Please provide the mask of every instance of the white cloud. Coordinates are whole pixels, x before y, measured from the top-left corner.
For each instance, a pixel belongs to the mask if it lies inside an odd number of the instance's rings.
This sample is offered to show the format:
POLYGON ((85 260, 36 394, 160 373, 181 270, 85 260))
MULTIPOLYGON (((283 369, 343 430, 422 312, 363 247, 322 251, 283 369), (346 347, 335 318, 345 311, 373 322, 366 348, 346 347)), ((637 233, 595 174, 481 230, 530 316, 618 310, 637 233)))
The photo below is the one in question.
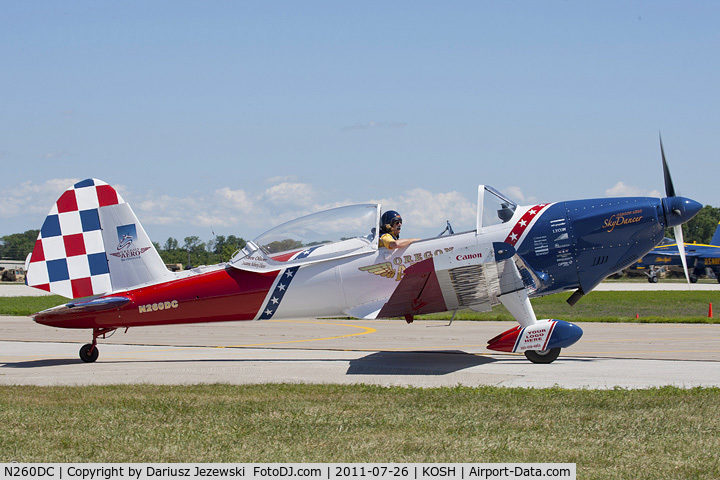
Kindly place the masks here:
POLYGON ((203 227, 224 227, 236 225, 238 221, 237 213, 246 214, 252 210, 252 203, 245 192, 226 187, 216 191, 209 197, 198 194, 193 194, 185 197, 166 195, 156 195, 152 192, 145 194, 140 197, 134 196, 127 202, 137 206, 137 211, 142 212, 138 217, 142 224, 170 226, 186 224, 203 227))
POLYGON ((225 215, 219 214, 220 215, 197 214, 194 218, 193 225, 204 227, 229 227, 233 226, 237 224, 237 218, 233 216, 229 215, 225 215))
POLYGON ((621 181, 605 191, 605 196, 608 197, 642 196, 653 197, 661 197, 663 196, 658 190, 647 190, 639 187, 628 185, 621 181))
POLYGON ((140 196, 131 196, 127 201, 138 205, 138 210, 144 212, 138 217, 142 223, 162 225, 167 227, 190 225, 206 228, 233 228, 241 235, 252 236, 283 222, 320 209, 312 202, 317 194, 311 185, 303 183, 282 182, 261 192, 253 193, 245 190, 226 187, 215 190, 211 195, 195 194, 184 197, 165 195, 156 195, 151 192, 140 196))
POLYGON ((294 183, 284 182, 267 189, 263 196, 263 200, 277 206, 285 205, 288 206, 307 206, 311 205, 315 196, 315 191, 311 185, 303 183, 294 183))
POLYGON ((186 219, 171 216, 147 215, 142 215, 142 218, 139 218, 142 224, 155 225, 161 225, 165 226, 179 224, 185 221, 186 219))
MULTIPOLYGON (((14 186, 8 194, 1 197, 0 202, 0 218, 9 218, 29 214, 47 214, 51 208, 63 192, 79 181, 78 179, 51 179, 39 184, 30 181, 14 186)), ((33 228, 39 228, 39 225, 33 228)))
POLYGON ((265 180, 265 183, 272 184, 277 184, 285 182, 295 182, 297 181, 297 177, 293 175, 288 175, 284 176, 279 176, 271 177, 265 180))
MULTIPOLYGON (((469 200, 458 192, 433 192, 419 187, 381 200, 348 199, 329 202, 319 200, 319 194, 312 184, 286 181, 256 192, 226 187, 220 188, 210 193, 194 193, 181 196, 150 191, 137 193, 124 189, 122 196, 133 208, 142 224, 161 226, 167 231, 178 230, 187 232, 189 227, 197 229, 202 235, 203 229, 228 229, 238 235, 250 238, 281 223, 313 212, 355 203, 381 203, 384 210, 391 209, 400 211, 406 222, 405 232, 414 236, 432 236, 440 232, 445 226, 446 220, 450 220, 456 230, 474 228, 476 207, 474 198, 469 200)), ((39 184, 27 182, 17 186, 12 196, 6 196, 0 199, 0 218, 20 217, 29 213, 38 215, 38 229, 43 219, 62 192, 79 181, 75 179, 53 179, 39 184)))
POLYGON ((177 204, 178 198, 166 195, 154 196, 153 192, 150 192, 146 198, 136 203, 138 211, 160 211, 168 209, 177 204))
POLYGON ((254 207, 254 203, 248 194, 243 190, 233 190, 228 187, 216 190, 215 194, 223 203, 226 202, 230 207, 243 213, 248 213, 252 211, 254 207))
POLYGON ((396 210, 403 216, 405 232, 410 232, 421 230, 428 234, 431 229, 435 228, 440 232, 449 220, 455 230, 473 228, 476 222, 476 202, 468 200, 464 195, 454 191, 443 193, 434 193, 421 188, 417 188, 406 192, 396 198, 386 198, 372 203, 381 203, 383 211, 396 210))
POLYGON ((532 196, 526 197, 520 187, 511 186, 505 188, 501 193, 505 194, 510 199, 522 205, 528 205, 535 204, 538 202, 536 197, 532 196))
POLYGON ((418 223, 418 227, 431 227, 445 224, 447 220, 463 224, 474 221, 476 212, 476 205, 468 201, 464 196, 457 192, 439 193, 433 193, 421 188, 417 188, 408 192, 402 199, 409 205, 408 216, 418 223))

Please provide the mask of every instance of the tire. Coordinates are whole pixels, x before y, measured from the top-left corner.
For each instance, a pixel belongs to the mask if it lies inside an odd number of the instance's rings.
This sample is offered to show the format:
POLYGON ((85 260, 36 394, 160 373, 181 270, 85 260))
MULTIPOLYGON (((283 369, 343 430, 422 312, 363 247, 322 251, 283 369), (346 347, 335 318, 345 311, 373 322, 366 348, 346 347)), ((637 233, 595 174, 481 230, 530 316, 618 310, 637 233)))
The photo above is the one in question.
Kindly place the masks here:
POLYGON ((690 278, 690 282, 693 283, 697 283, 698 279, 698 277, 694 275, 691 275, 690 278))
POLYGON ((656 276, 652 276, 654 277, 651 277, 647 280, 651 283, 657 283, 658 281, 658 277, 656 276))
POLYGON ((95 362, 99 355, 99 351, 97 347, 90 344, 86 344, 82 346, 79 352, 80 359, 84 362, 89 363, 95 362))
POLYGON ((525 351, 524 353, 527 359, 533 363, 542 364, 547 364, 551 363, 557 359, 561 351, 559 347, 544 351, 525 351))

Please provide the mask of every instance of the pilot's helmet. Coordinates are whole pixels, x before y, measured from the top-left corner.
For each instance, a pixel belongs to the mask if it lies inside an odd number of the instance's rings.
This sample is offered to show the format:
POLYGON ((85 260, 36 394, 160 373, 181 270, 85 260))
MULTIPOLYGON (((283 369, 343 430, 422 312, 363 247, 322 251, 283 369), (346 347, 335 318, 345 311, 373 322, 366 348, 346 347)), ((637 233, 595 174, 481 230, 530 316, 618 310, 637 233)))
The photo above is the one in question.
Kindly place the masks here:
POLYGON ((381 217, 381 225, 380 225, 382 233, 386 233, 390 232, 393 223, 397 221, 402 221, 402 216, 396 211, 390 210, 383 213, 381 217))

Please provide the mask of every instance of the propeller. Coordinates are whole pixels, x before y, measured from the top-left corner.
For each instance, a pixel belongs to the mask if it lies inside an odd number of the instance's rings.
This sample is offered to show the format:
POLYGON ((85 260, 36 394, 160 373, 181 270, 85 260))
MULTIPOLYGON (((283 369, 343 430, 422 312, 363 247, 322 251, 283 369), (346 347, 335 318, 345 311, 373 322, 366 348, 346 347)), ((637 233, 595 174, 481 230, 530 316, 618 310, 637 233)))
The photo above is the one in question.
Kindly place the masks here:
MULTIPOLYGON (((681 224, 676 224, 673 228, 674 235, 677 243, 680 256, 687 282, 690 284, 690 280, 685 253, 685 248, 681 224)), ((674 187, 666 159, 661 136, 660 137, 660 143, 662 160, 666 195, 669 198, 675 198, 676 196, 674 187)), ((675 202, 668 202, 672 207, 672 213, 679 216, 682 216, 682 210, 675 205, 672 204, 675 202)))

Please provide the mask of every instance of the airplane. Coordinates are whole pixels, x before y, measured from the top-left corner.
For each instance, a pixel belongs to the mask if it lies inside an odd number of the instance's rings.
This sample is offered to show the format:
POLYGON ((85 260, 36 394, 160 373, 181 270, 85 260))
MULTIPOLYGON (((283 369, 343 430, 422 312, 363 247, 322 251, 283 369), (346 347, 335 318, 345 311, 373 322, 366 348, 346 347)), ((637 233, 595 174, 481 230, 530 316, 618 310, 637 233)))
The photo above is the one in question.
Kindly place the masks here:
MULTIPOLYGON (((689 282, 696 283, 701 275, 705 274, 708 270, 712 271, 716 278, 720 283, 720 223, 719 223, 709 245, 692 243, 686 245, 686 256, 690 270, 689 282)), ((678 245, 673 239, 667 239, 652 250, 631 267, 634 270, 640 270, 644 272, 649 282, 658 283, 658 274, 662 266, 683 268, 678 245)))
POLYGON ((550 363, 583 335, 579 326, 558 319, 537 319, 529 298, 573 290, 567 301, 573 305, 608 276, 634 263, 662 240, 665 227, 674 227, 682 243, 681 224, 691 219, 703 206, 696 201, 676 196, 660 141, 667 198, 630 197, 576 200, 520 206, 490 186, 479 185, 476 230, 420 240, 406 247, 392 250, 377 246, 381 206, 377 204, 350 205, 308 215, 275 227, 248 243, 226 263, 170 273, 129 205, 111 185, 96 179, 82 180, 64 192, 46 217, 33 250, 26 260, 27 285, 70 298, 71 302, 33 314, 34 322, 54 327, 92 330, 92 341, 79 349, 82 362, 95 362, 99 356, 98 339, 123 328, 177 324, 309 317, 348 316, 362 319, 403 318, 410 324, 417 315, 466 309, 486 312, 499 303, 506 307, 519 324, 489 340, 487 348, 495 351, 522 353, 533 363, 550 363))

